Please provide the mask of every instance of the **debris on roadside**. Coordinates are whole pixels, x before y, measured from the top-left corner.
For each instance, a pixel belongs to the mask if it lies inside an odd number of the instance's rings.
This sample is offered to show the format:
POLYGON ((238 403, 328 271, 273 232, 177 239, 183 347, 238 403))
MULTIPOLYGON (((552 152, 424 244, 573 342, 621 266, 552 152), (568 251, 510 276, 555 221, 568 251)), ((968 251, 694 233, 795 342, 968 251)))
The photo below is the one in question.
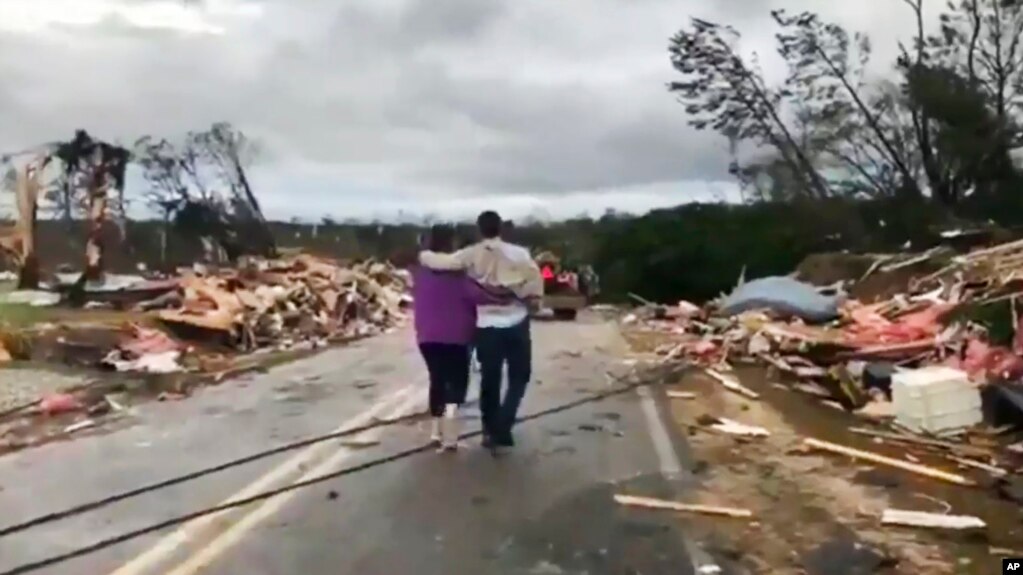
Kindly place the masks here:
POLYGON ((694 393, 690 392, 674 391, 670 390, 666 392, 667 397, 674 399, 680 399, 689 400, 694 399, 698 396, 694 393))
POLYGON ((83 410, 84 406, 78 398, 71 394, 67 393, 54 393, 45 396, 39 401, 38 409, 43 415, 51 416, 83 410))
POLYGON ((996 477, 1004 477, 1010 473, 1004 469, 988 464, 970 459, 953 456, 949 456, 949 459, 964 467, 968 467, 985 471, 996 477))
POLYGON ((614 498, 617 503, 624 506, 692 513, 740 518, 749 518, 753 517, 752 511, 745 509, 684 503, 638 496, 615 494, 614 498))
POLYGON ((183 370, 179 360, 186 347, 160 330, 133 325, 127 327, 128 333, 123 341, 105 357, 102 363, 122 372, 126 371, 148 373, 173 373, 183 370))
POLYGON ((766 437, 770 435, 769 431, 761 427, 744 424, 736 421, 724 418, 714 418, 717 420, 706 426, 713 431, 725 434, 746 437, 766 437))
POLYGON ((64 428, 63 432, 67 434, 71 434, 82 430, 94 427, 97 425, 96 421, 92 419, 88 419, 69 425, 64 428))
POLYGON ((1023 556, 1023 550, 1017 549, 1013 549, 997 547, 989 547, 989 554, 996 556, 1015 557, 1023 556))
POLYGON ((0 298, 0 302, 6 304, 23 305, 27 305, 31 307, 48 307, 56 305, 62 300, 60 294, 48 291, 40 290, 16 290, 3 294, 0 298))
POLYGON ((381 441, 375 438, 365 438, 356 437, 352 438, 348 438, 341 441, 342 446, 355 449, 363 449, 380 445, 381 441))
POLYGON ((973 516, 951 515, 914 511, 887 509, 882 513, 882 525, 930 528, 953 530, 981 530, 986 529, 987 525, 982 519, 973 516))
POLYGON ((745 387, 734 377, 720 373, 712 369, 705 369, 706 373, 723 385, 727 389, 751 399, 759 399, 759 394, 745 387))
POLYGON ((837 298, 823 295, 812 286, 788 277, 768 277, 742 284, 730 295, 721 302, 720 311, 725 316, 735 316, 751 310, 770 309, 778 313, 817 323, 829 321, 839 316, 837 298))
MULTIPOLYGON (((218 347, 223 351, 240 352, 318 348, 329 344, 382 333, 400 324, 405 318, 410 280, 406 274, 387 263, 368 261, 351 266, 308 255, 298 255, 274 260, 243 258, 237 266, 217 269, 195 266, 175 277, 155 279, 107 274, 102 281, 85 284, 85 307, 108 307, 127 312, 121 339, 98 363, 117 371, 159 374, 203 370, 203 356, 218 347)), ((53 291, 13 292, 17 301, 54 304, 61 299, 61 290, 79 274, 56 274, 53 291)), ((0 363, 6 362, 5 349, 0 343, 0 363)))
POLYGON ((812 438, 805 438, 803 442, 807 448, 820 450, 846 456, 855 459, 897 468, 920 475, 965 486, 975 486, 975 482, 963 476, 947 472, 934 468, 877 454, 812 438))
POLYGON ((270 346, 291 347, 303 341, 325 341, 378 334, 393 326, 403 318, 403 308, 407 303, 408 279, 388 264, 369 262, 354 267, 345 267, 328 260, 303 255, 283 260, 251 260, 237 269, 226 270, 214 275, 187 275, 181 279, 181 306, 158 310, 157 316, 168 326, 191 328, 220 337, 228 344, 245 351, 270 346))
POLYGON ((976 485, 972 478, 919 464, 925 455, 933 465, 946 462, 987 478, 1003 478, 1023 471, 1023 309, 1015 301, 1023 295, 1023 239, 957 256, 947 246, 916 254, 839 256, 858 259, 855 266, 828 266, 824 255, 792 276, 741 280, 733 292, 699 307, 684 301, 672 307, 634 298, 640 305, 625 319, 633 333, 656 333, 655 362, 696 367, 732 392, 754 400, 767 391, 745 387, 737 375, 740 363, 766 365, 770 388, 796 391, 861 420, 866 427, 850 429, 853 433, 872 436, 874 442, 904 446, 905 454, 897 459, 822 441, 812 447, 881 465, 899 467, 920 475, 964 485, 976 485), (828 272, 815 278, 812 267, 828 272))
POLYGON ((960 432, 982 422, 981 399, 979 391, 969 380, 968 375, 964 371, 942 366, 929 366, 916 370, 899 372, 892 376, 892 401, 895 411, 895 420, 897 424, 912 431, 938 435, 960 432))

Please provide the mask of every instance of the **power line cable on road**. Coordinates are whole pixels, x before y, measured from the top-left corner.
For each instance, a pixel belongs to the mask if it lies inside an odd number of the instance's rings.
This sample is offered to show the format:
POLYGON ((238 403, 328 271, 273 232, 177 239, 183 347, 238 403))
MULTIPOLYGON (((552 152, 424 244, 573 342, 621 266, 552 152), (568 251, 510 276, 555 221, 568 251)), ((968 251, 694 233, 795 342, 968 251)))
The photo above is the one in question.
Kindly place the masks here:
MULTIPOLYGON (((202 517, 263 501, 284 493, 307 487, 398 461, 428 451, 434 447, 431 442, 333 472, 233 501, 182 515, 40 560, 24 564, 0 573, 0 575, 22 575, 94 553, 110 547, 202 517)), ((227 463, 99 500, 23 523, 26 527, 13 526, 2 530, 4 534, 14 533, 42 523, 46 523, 72 516, 159 488, 177 484, 246 462, 292 449, 335 438, 339 433, 350 434, 413 419, 422 415, 417 413, 340 432, 308 439, 227 463)), ((515 419, 517 423, 523 423, 628 393, 641 387, 653 384, 656 380, 643 380, 568 402, 515 419)), ((482 435, 481 429, 462 434, 459 439, 464 440, 482 435)))
POLYGON ((0 529, 0 538, 15 534, 37 526, 92 511, 109 505, 152 492, 198 479, 216 473, 273 456, 327 441, 344 438, 374 429, 412 421, 425 415, 425 411, 399 417, 379 420, 360 426, 300 440, 175 477, 163 480, 92 501, 74 506, 64 510, 43 515, 0 529))

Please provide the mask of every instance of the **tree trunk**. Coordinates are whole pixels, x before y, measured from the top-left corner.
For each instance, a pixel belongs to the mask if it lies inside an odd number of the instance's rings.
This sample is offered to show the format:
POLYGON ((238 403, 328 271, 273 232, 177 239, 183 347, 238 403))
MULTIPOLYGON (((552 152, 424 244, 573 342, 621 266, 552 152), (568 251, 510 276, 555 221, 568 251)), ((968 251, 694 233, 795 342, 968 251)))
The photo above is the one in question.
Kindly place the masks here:
MULTIPOLYGON (((809 180, 804 182, 809 190, 816 191, 820 200, 828 197, 828 189, 822 178, 810 162, 792 136, 774 109, 773 104, 757 83, 755 78, 743 65, 742 70, 742 79, 752 87, 754 95, 765 106, 770 117, 765 118, 760 114, 756 103, 743 96, 742 87, 730 81, 741 101, 766 131, 767 136, 797 177, 809 180), (783 140, 778 136, 773 126, 782 132, 783 140), (793 152, 796 157, 792 157, 793 152)), ((715 64, 716 71, 724 78, 730 78, 730 73, 715 64)))
POLYGON ((89 207, 89 226, 85 253, 86 257, 85 267, 82 278, 85 282, 98 281, 103 278, 104 266, 103 234, 108 208, 108 176, 104 171, 100 171, 92 180, 88 195, 89 207))
POLYGON ((802 173, 809 179, 809 187, 817 192, 819 200, 830 197, 829 188, 826 182, 803 151, 802 147, 797 143, 788 128, 778 114, 768 95, 757 82, 755 77, 745 70, 745 77, 753 88, 755 94, 761 101, 766 108, 774 124, 780 129, 785 140, 790 147, 802 169, 802 173))
POLYGON ((31 164, 17 172, 17 189, 16 200, 19 217, 17 227, 20 244, 19 276, 17 285, 17 289, 37 289, 39 285, 39 262, 36 250, 37 208, 39 185, 38 181, 39 169, 36 165, 31 164))
POLYGON ((161 259, 161 266, 165 268, 167 267, 167 257, 168 235, 170 224, 170 219, 169 216, 164 218, 164 222, 161 231, 160 241, 161 259))
POLYGON ((260 205, 255 195, 252 191, 241 163, 240 158, 236 155, 231 159, 234 162, 239 183, 252 212, 258 228, 257 233, 262 236, 260 239, 262 244, 261 255, 269 258, 276 257, 277 253, 276 243, 263 213, 260 205))
POLYGON ((915 179, 902 158, 886 135, 877 118, 871 113, 870 109, 863 101, 856 90, 841 71, 831 60, 819 45, 814 45, 819 56, 827 65, 833 74, 841 83, 862 113, 884 149, 904 179, 907 186, 911 186, 915 196, 922 197, 915 179))

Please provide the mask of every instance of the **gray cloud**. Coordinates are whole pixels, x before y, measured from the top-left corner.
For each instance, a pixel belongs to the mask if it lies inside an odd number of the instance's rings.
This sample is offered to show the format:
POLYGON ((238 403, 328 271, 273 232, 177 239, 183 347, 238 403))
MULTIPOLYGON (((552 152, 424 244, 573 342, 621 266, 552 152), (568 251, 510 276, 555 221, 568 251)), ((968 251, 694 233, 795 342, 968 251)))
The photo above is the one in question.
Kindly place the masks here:
MULTIPOLYGON (((4 28, 4 6, 16 1, 45 6, 60 0, 2 0, 0 14, 0 151, 69 135, 78 126, 124 142, 146 133, 173 135, 220 120, 230 120, 263 142, 271 161, 261 168, 268 186, 261 193, 287 195, 281 175, 316 182, 317 189, 386 188, 396 198, 475 196, 556 197, 585 192, 642 191, 693 190, 727 178, 725 145, 718 138, 689 129, 683 110, 663 87, 673 77, 666 52, 667 40, 691 15, 729 20, 762 32, 769 0, 559 0, 364 0, 340 3, 326 0, 195 0, 180 21, 205 23, 224 33, 194 33, 180 27, 149 25, 136 9, 180 9, 172 0, 75 0, 83 5, 128 7, 88 23, 60 21, 30 30, 4 28), (240 13, 256 6, 260 13, 240 13)), ((852 12, 841 17, 864 23, 871 18, 852 12)))

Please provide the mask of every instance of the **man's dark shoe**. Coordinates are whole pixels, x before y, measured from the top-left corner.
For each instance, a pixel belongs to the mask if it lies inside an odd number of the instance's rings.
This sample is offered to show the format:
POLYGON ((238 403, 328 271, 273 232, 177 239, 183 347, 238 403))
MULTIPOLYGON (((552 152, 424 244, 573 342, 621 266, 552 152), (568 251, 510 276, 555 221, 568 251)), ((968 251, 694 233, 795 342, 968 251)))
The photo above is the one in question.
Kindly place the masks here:
POLYGON ((495 458, 503 457, 511 454, 513 450, 511 446, 503 445, 496 445, 490 449, 491 453, 495 458))
POLYGON ((489 433, 483 432, 481 442, 482 447, 488 449, 492 449, 495 445, 493 438, 489 433))
POLYGON ((505 434, 502 434, 499 438, 494 440, 494 446, 501 447, 510 448, 515 446, 515 442, 513 436, 509 433, 505 434))

